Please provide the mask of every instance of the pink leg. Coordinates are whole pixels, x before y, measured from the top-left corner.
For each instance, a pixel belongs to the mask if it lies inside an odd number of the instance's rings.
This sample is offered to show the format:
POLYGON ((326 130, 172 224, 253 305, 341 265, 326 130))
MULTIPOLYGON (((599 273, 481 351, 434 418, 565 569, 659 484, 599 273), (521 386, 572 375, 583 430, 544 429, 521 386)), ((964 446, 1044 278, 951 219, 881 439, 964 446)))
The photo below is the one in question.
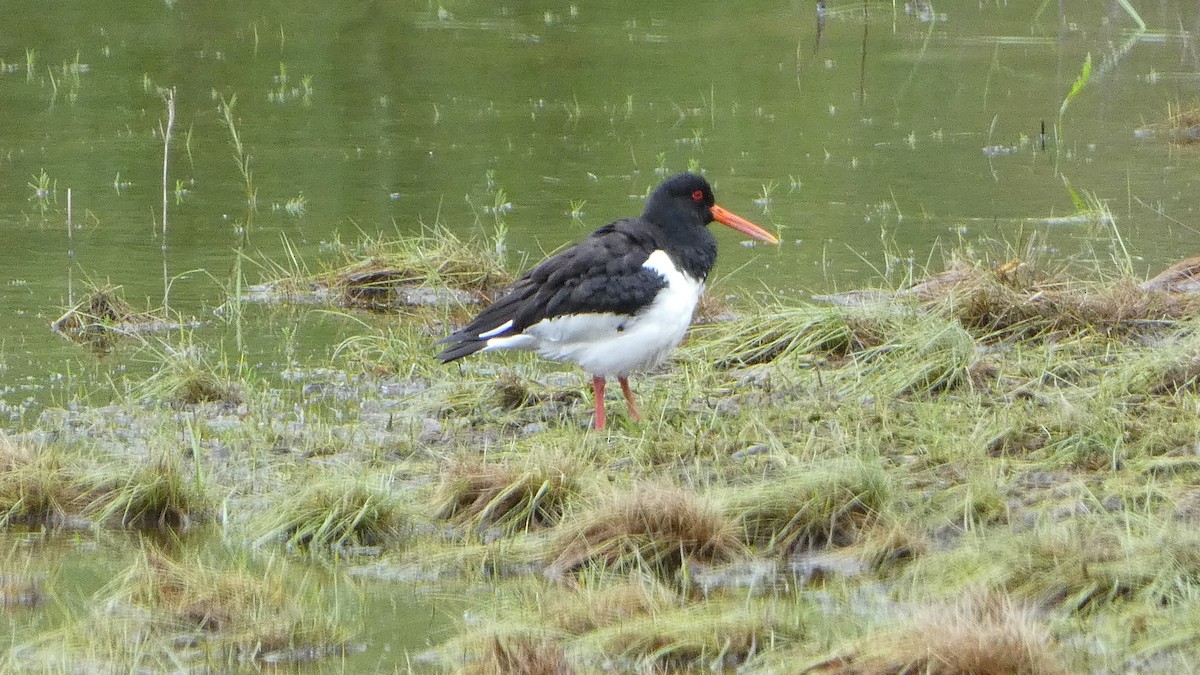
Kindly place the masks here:
POLYGON ((604 400, 604 394, 606 381, 604 377, 594 376, 593 381, 593 385, 595 408, 595 416, 594 427, 597 431, 605 429, 606 419, 604 400))
POLYGON ((631 391, 628 381, 626 377, 620 377, 619 380, 628 408, 631 418, 635 421, 640 421, 640 416, 634 401, 633 393, 631 391))

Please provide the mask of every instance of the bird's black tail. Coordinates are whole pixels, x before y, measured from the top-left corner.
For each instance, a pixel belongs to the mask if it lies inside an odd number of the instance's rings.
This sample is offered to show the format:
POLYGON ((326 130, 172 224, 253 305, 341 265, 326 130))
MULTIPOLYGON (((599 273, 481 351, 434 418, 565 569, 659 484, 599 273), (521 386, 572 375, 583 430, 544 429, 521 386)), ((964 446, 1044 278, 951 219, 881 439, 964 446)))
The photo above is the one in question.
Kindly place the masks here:
POLYGON ((434 357, 442 363, 447 363, 469 355, 481 350, 486 346, 486 340, 482 340, 471 336, 463 337, 456 335, 452 335, 438 342, 437 344, 452 343, 434 357))

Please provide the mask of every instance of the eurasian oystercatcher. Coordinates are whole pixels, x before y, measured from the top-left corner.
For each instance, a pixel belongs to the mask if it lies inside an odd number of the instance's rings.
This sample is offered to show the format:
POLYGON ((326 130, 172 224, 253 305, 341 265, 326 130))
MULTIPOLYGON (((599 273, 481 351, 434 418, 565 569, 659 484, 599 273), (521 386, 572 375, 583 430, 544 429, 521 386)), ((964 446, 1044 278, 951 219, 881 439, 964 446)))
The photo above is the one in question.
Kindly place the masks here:
POLYGON ((685 173, 668 178, 651 194, 640 217, 619 220, 599 228, 585 240, 550 257, 523 275, 507 292, 465 326, 437 343, 449 345, 435 357, 445 364, 478 351, 505 349, 533 350, 544 358, 574 362, 593 375, 596 430, 604 429, 606 420, 604 398, 606 378, 616 377, 620 383, 632 419, 640 419, 628 381, 631 372, 652 368, 663 362, 683 338, 717 256, 717 241, 706 225, 714 220, 756 239, 775 244, 779 240, 759 226, 716 205, 710 184, 701 176, 685 173))

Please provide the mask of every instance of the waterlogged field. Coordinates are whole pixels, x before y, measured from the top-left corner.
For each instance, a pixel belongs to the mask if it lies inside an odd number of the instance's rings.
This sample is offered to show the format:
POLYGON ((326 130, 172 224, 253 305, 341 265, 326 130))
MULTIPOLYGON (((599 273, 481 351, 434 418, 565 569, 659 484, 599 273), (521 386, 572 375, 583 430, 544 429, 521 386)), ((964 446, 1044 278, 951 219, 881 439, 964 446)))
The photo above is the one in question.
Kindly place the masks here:
POLYGON ((6 671, 88 671, 545 672, 740 670, 746 672, 1185 672, 1199 661, 1200 367, 1193 260, 1148 279, 1196 252, 1200 66, 1195 5, 987 3, 963 7, 925 3, 501 5, 455 3, 194 6, 12 3, 0 35, 0 232, 0 317, 0 598, 6 671), (487 355, 442 367, 432 345, 540 257, 618 216, 634 215, 663 176, 686 169, 707 174, 721 203, 781 235, 782 247, 749 247, 720 231, 721 261, 690 337, 666 368, 634 379, 644 419, 633 423, 616 404, 607 431, 592 432, 586 374, 522 355, 487 355))

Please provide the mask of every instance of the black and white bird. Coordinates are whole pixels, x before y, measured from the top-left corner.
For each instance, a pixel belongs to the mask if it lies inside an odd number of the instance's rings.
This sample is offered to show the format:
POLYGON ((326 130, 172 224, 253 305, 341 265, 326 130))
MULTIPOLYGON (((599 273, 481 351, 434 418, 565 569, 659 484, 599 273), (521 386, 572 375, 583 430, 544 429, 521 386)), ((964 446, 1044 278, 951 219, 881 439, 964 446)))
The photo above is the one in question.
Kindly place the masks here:
POLYGON ((632 419, 640 419, 628 381, 630 373, 659 366, 682 341, 717 255, 717 240, 706 226, 715 220, 755 239, 774 244, 779 240, 759 226, 716 205, 710 184, 700 175, 685 173, 667 178, 650 196, 640 217, 619 220, 599 228, 581 242, 546 259, 517 280, 511 289, 464 327, 438 342, 447 345, 436 357, 445 364, 476 352, 503 349, 533 350, 546 359, 574 362, 593 375, 596 430, 605 428, 604 390, 607 378, 618 378, 632 419))

